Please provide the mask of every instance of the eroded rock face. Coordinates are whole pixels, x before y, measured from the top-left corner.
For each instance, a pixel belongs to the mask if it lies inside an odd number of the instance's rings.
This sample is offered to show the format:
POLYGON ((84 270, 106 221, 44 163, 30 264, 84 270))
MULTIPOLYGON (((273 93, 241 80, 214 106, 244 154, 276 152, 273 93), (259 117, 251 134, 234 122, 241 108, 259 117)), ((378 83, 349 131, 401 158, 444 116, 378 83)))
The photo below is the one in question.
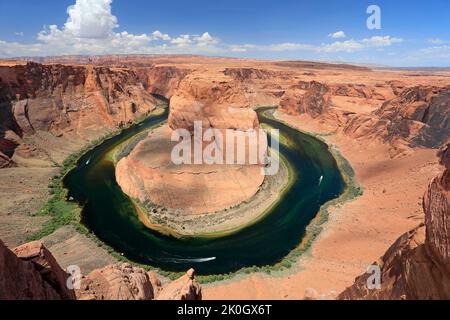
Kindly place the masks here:
POLYGON ((257 80, 267 80, 278 76, 279 75, 275 72, 268 70, 252 68, 227 68, 224 70, 224 74, 231 77, 236 80, 240 81, 257 80))
POLYGON ((433 260, 425 244, 425 227, 422 226, 409 232, 398 239, 378 262, 374 263, 381 268, 381 290, 367 288, 367 280, 371 274, 364 274, 356 279, 354 284, 339 295, 338 299, 351 300, 403 300, 432 299, 437 300, 450 298, 450 277, 433 260))
POLYGON ((183 128, 192 132, 194 127, 194 121, 201 121, 204 128, 228 129, 245 130, 259 128, 259 123, 256 114, 253 110, 245 110, 248 112, 239 112, 239 109, 250 107, 249 102, 244 92, 241 87, 229 82, 213 82, 209 79, 202 79, 196 78, 192 75, 188 75, 181 83, 175 94, 171 99, 171 108, 169 118, 169 124, 170 128, 175 129, 183 128))
POLYGON ((76 290, 77 298, 81 300, 150 300, 154 299, 161 300, 201 300, 201 287, 195 279, 193 270, 189 270, 187 274, 179 279, 162 286, 161 282, 153 272, 146 272, 140 268, 134 267, 126 263, 108 266, 102 269, 95 270, 85 277, 83 277, 80 290, 76 290))
POLYGON ((134 267, 127 263, 118 264, 95 270, 81 279, 81 287, 75 291, 69 288, 69 284, 73 284, 69 276, 59 265, 51 253, 44 247, 42 243, 37 241, 25 244, 12 250, 8 249, 0 239, 0 300, 73 300, 77 299, 84 300, 153 300, 156 296, 160 300, 201 300, 201 287, 195 279, 193 269, 189 270, 182 278, 163 286, 155 272, 147 272, 140 268, 134 267))
POLYGON ((433 180, 429 186, 427 192, 425 193, 423 205, 425 213, 426 235, 426 242, 427 246, 433 255, 446 270, 450 275, 450 143, 440 150, 441 164, 445 166, 444 172, 433 180))
POLYGON ((307 82, 301 81, 300 83, 291 87, 287 90, 280 103, 280 106, 283 111, 293 114, 309 114, 311 117, 316 118, 329 110, 331 106, 331 93, 330 88, 326 85, 315 81, 307 82))
POLYGON ((0 241, 0 300, 71 300, 75 299, 75 292, 67 287, 67 281, 69 276, 58 264, 50 252, 39 242, 34 242, 23 245, 11 251, 0 241))
POLYGON ((108 266, 102 269, 95 270, 81 280, 81 289, 77 291, 77 298, 81 300, 150 300, 154 298, 154 290, 148 274, 143 269, 134 267, 129 264, 124 263, 115 265, 108 266))
POLYGON ((369 290, 366 285, 370 274, 365 274, 357 278, 354 284, 339 295, 339 299, 405 299, 409 300, 418 299, 450 299, 450 261, 449 257, 450 229, 450 212, 449 207, 450 195, 449 191, 450 181, 450 154, 449 149, 450 143, 440 151, 441 162, 445 167, 444 172, 432 181, 424 197, 425 224, 405 234, 396 241, 376 264, 381 267, 381 290, 369 290))
POLYGON ((150 69, 144 69, 145 77, 145 83, 148 91, 152 93, 161 95, 169 99, 173 96, 183 78, 192 71, 188 69, 177 68, 172 66, 156 66, 150 69))
POLYGON ((190 269, 185 275, 178 279, 172 282, 163 288, 156 298, 156 300, 201 300, 202 298, 201 288, 197 281, 195 280, 194 275, 194 270, 190 269))
POLYGON ((344 132, 356 138, 364 137, 369 138, 380 138, 392 143, 405 143, 412 147, 421 146, 435 148, 441 146, 450 135, 450 88, 443 88, 418 86, 404 89, 397 98, 385 102, 379 109, 368 115, 355 116, 349 120, 344 130, 344 132))
POLYGON ((144 90, 135 73, 129 69, 87 66, 45 65, 30 62, 24 65, 0 66, 0 152, 10 159, 14 153, 17 146, 22 144, 21 137, 33 135, 41 131, 51 133, 57 137, 67 134, 72 134, 87 140, 95 139, 113 129, 153 110, 156 104, 156 100, 144 90))

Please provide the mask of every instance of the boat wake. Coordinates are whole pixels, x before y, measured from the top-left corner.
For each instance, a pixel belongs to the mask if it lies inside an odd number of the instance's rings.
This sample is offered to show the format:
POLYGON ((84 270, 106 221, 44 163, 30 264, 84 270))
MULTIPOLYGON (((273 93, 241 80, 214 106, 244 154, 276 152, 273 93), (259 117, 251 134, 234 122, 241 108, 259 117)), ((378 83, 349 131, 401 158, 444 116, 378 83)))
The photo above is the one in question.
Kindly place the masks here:
POLYGON ((211 257, 207 258, 196 258, 188 259, 190 258, 184 259, 171 259, 171 262, 180 264, 181 263, 192 263, 192 262, 196 263, 200 263, 212 261, 216 260, 216 257, 211 257))

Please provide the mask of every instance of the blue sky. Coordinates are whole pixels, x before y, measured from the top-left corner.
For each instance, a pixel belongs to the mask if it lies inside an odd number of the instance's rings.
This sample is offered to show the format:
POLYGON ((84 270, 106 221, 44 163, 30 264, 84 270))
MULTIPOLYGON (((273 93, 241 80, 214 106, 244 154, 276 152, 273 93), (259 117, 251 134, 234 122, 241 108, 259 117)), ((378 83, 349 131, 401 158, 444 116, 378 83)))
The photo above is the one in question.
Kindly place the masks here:
POLYGON ((14 1, 0 0, 0 57, 77 54, 140 53, 186 53, 270 59, 301 59, 379 64, 398 66, 450 66, 450 0, 409 1, 401 0, 366 0, 257 1, 249 0, 207 1, 83 0, 22 0, 14 1), (368 5, 378 5, 381 10, 381 30, 369 30, 366 25, 368 5))

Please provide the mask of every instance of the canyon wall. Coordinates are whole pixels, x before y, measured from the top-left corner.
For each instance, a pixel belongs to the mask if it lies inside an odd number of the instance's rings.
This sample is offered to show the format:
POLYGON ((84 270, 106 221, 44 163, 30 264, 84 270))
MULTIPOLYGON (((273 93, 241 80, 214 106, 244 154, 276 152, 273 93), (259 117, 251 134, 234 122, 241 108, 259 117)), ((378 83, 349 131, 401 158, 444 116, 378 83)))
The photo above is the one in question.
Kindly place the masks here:
POLYGON ((281 100, 280 108, 284 113, 301 115, 305 114, 341 128, 345 134, 358 139, 379 139, 398 148, 411 148, 418 147, 437 148, 443 144, 450 135, 450 87, 441 87, 420 85, 412 87, 406 87, 394 81, 390 81, 372 86, 361 84, 341 84, 312 81, 301 81, 287 89, 281 100), (349 110, 352 104, 359 104, 358 108, 363 110, 364 105, 372 105, 377 106, 369 112, 364 112, 349 110))
POLYGON ((450 299, 450 142, 439 152, 441 159, 441 164, 445 167, 443 172, 431 182, 424 196, 423 207, 425 215, 425 223, 400 237, 388 250, 382 258, 374 263, 381 268, 381 288, 371 290, 367 289, 367 281, 371 274, 366 273, 357 278, 354 284, 339 295, 338 299, 373 299, 380 300, 393 299, 398 300, 435 299, 450 299))
POLYGON ((69 276, 66 272, 62 270, 50 252, 39 242, 33 242, 19 247, 11 251, 0 240, 0 300, 71 300, 75 299, 75 291, 67 288, 66 283, 69 276))
POLYGON ((368 115, 351 117, 345 127, 344 132, 355 138, 365 137, 366 138, 381 138, 388 142, 398 142, 406 144, 411 147, 421 146, 432 148, 436 148, 442 145, 450 135, 450 86, 446 88, 421 86, 416 86, 403 89, 396 98, 385 102, 380 108, 368 115))
POLYGON ((44 132, 49 132, 53 137, 74 136, 87 142, 98 138, 124 124, 130 122, 154 109, 157 103, 156 99, 146 92, 134 71, 127 69, 88 66, 44 65, 30 62, 26 64, 6 65, 0 65, 0 166, 10 165, 16 152, 23 153, 25 157, 35 156, 33 146, 27 146, 24 138, 44 132))

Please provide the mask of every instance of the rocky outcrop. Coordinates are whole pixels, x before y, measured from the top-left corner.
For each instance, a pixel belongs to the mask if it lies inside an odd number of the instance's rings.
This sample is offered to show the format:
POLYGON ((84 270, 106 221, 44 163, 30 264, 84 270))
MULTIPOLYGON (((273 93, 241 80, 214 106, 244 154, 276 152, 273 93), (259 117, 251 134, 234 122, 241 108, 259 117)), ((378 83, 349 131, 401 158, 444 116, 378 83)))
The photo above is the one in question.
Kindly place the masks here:
POLYGON ((74 135, 87 140, 92 140, 97 138, 125 123, 129 122, 154 109, 157 101, 144 90, 135 73, 129 69, 87 66, 72 66, 56 64, 46 65, 31 62, 22 65, 0 66, 0 144, 0 152, 8 158, 2 161, 2 165, 11 159, 18 145, 23 144, 22 137, 34 135, 39 132, 50 132, 53 136, 74 135))
POLYGON ((202 298, 201 287, 196 281, 194 277, 194 270, 190 269, 186 274, 177 280, 172 282, 163 288, 156 298, 156 300, 201 300, 202 298))
POLYGON ((147 272, 140 268, 134 267, 127 263, 112 265, 92 271, 89 275, 82 277, 79 289, 76 288, 78 278, 70 279, 68 274, 61 268, 51 253, 38 241, 25 244, 10 251, 0 240, 0 300, 137 300, 151 300, 156 298, 160 300, 201 300, 201 287, 195 279, 193 269, 189 270, 186 274, 177 280, 163 285, 154 272, 147 272), (74 286, 77 290, 70 289, 74 286))
POLYGON ((82 278, 81 287, 76 293, 78 299, 83 300, 151 300, 155 299, 160 300, 201 300, 201 287, 195 279, 193 270, 189 270, 186 275, 164 286, 161 285, 161 282, 153 272, 146 272, 140 268, 134 267, 127 263, 104 267, 103 269, 95 270, 87 276, 82 278))
MULTIPOLYGON (((441 164, 445 166, 445 171, 431 182, 425 195, 423 205, 425 213, 426 237, 426 241, 427 247, 441 266, 450 274, 450 142, 445 147, 440 150, 439 154, 441 158, 441 164)), ((450 288, 449 290, 449 297, 450 295, 450 288)))
POLYGON ((144 75, 141 76, 148 92, 160 95, 165 97, 169 99, 173 96, 179 85, 181 81, 185 76, 191 72, 191 70, 187 69, 178 68, 173 66, 157 66, 150 68, 144 68, 138 72, 144 75))
POLYGON ((114 265, 108 266, 102 269, 95 270, 81 280, 81 289, 76 291, 78 300, 152 300, 154 297, 154 290, 148 274, 143 269, 134 267, 128 263, 114 265))
POLYGON ((195 121, 201 121, 204 128, 229 129, 243 130, 259 128, 259 123, 255 112, 249 109, 249 100, 241 86, 235 84, 230 82, 218 82, 214 80, 206 79, 200 79, 190 75, 181 81, 179 88, 171 99, 171 108, 169 118, 169 125, 172 129, 183 128, 193 131, 195 121))
POLYGON ((381 289, 368 289, 367 282, 371 274, 365 274, 357 278, 354 284, 339 295, 338 299, 404 299, 408 300, 421 299, 450 299, 450 201, 450 143, 440 151, 441 162, 445 167, 444 172, 432 181, 424 197, 423 205, 425 216, 425 225, 422 225, 400 237, 389 249, 381 259, 374 264, 379 265, 381 272, 381 289))
POLYGON ((326 85, 316 81, 306 82, 302 81, 297 84, 290 87, 282 98, 280 104, 281 110, 290 114, 307 114, 314 118, 324 114, 331 108, 331 89, 326 85))
POLYGON ((333 85, 331 88, 333 96, 354 97, 358 98, 371 99, 381 100, 382 101, 386 99, 382 94, 378 92, 373 88, 367 86, 363 84, 343 84, 341 85, 333 85))
POLYGON ((273 71, 263 69, 247 68, 226 68, 223 73, 228 76, 234 79, 239 81, 258 80, 265 80, 272 79, 280 74, 273 71))
POLYGON ((75 299, 75 292, 67 287, 68 274, 62 270, 50 252, 39 242, 32 242, 19 247, 11 251, 0 241, 0 300, 70 300, 75 299))
POLYGON ((410 147, 422 146, 432 148, 440 147, 450 135, 450 87, 445 88, 418 86, 404 89, 397 98, 387 101, 378 109, 368 115, 360 115, 350 118, 344 130, 345 133, 357 138, 378 138, 393 144, 404 144, 410 147))

